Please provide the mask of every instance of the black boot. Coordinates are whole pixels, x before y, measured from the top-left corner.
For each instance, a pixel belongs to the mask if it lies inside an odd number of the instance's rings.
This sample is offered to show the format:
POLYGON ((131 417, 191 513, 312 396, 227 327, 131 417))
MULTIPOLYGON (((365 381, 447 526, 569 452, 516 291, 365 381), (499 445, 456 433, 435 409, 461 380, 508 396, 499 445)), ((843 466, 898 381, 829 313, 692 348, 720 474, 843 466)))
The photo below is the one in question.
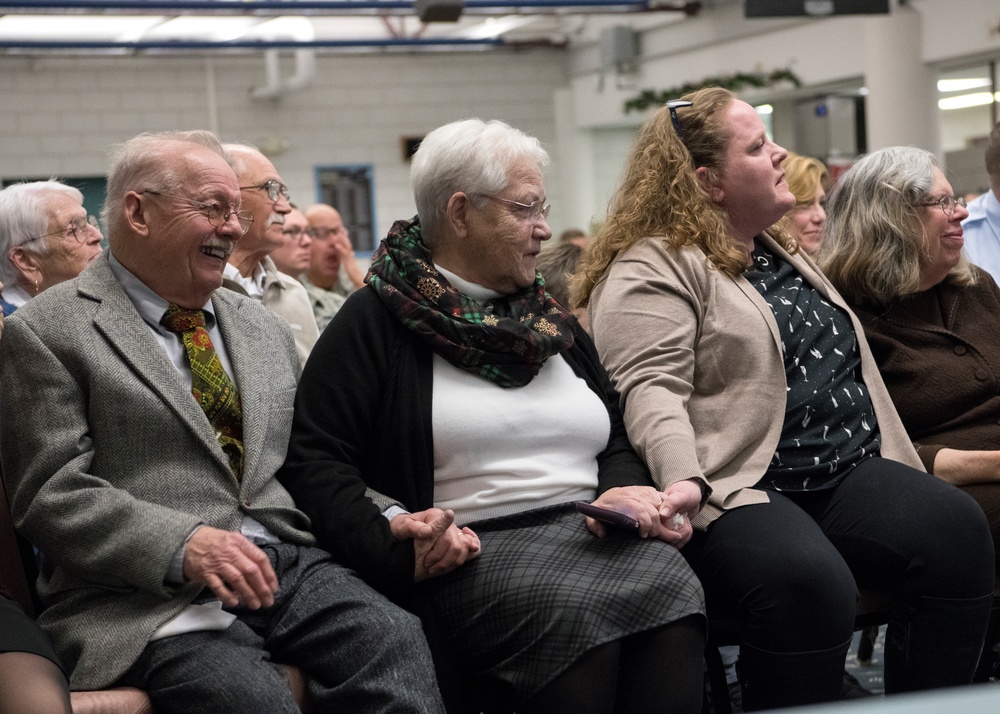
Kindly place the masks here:
POLYGON ((973 681, 978 683, 988 681, 997 674, 998 658, 1000 654, 1000 620, 1000 599, 994 597, 990 618, 983 649, 973 681))
POLYGON ((923 597, 916 608, 911 608, 908 618, 905 613, 894 615, 889 624, 885 642, 885 693, 893 693, 962 685, 971 682, 980 656, 990 615, 993 598, 991 594, 980 598, 968 599, 943 599, 923 597))
POLYGON ((840 645, 826 650, 790 653, 776 653, 741 644, 740 657, 737 667, 741 683, 743 710, 748 711, 786 707, 837 700, 841 699, 845 658, 852 639, 848 639, 840 645))

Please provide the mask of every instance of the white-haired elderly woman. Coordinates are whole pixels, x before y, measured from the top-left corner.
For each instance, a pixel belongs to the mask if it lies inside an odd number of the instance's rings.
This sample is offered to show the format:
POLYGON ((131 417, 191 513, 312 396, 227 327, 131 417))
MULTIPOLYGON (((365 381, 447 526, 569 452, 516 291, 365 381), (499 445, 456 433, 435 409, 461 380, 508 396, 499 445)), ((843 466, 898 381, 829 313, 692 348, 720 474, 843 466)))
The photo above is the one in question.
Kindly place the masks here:
MULTIPOLYGON (((542 171, 549 159, 537 140, 503 123, 465 119, 428 133, 412 160, 411 177, 419 216, 396 222, 374 256, 366 287, 353 294, 325 331, 306 366, 299 388, 287 462, 278 476, 309 516, 320 544, 386 594, 411 603, 423 616, 442 672, 456 673, 478 710, 532 712, 699 712, 702 698, 703 598, 700 585, 675 547, 691 537, 689 493, 702 494, 695 484, 659 491, 628 442, 615 393, 589 339, 572 316, 547 294, 534 266, 542 243, 551 237, 542 171), (573 505, 582 500, 625 513, 638 521, 638 536, 582 517, 573 505)), ((443 678, 446 701, 456 699, 443 678)))
MULTIPOLYGON (((915 147, 892 147, 864 156, 841 178, 828 203, 826 238, 820 257, 824 272, 851 304, 860 321, 898 413, 927 470, 942 480, 956 485, 979 502, 989 520, 995 547, 1000 536, 1000 339, 1000 289, 987 272, 969 263, 963 255, 963 221, 968 215, 964 198, 956 196, 934 155, 915 147)), ((986 678, 995 666, 995 647, 1000 638, 1000 607, 995 606, 977 679, 986 678)), ((995 567, 1000 574, 1000 556, 995 567)))
POLYGON ((78 189, 56 181, 43 181, 10 185, 0 192, 0 280, 5 286, 3 291, 4 311, 8 314, 51 286, 75 277, 102 252, 101 243, 102 237, 95 218, 88 215, 83 205, 83 196, 78 189))

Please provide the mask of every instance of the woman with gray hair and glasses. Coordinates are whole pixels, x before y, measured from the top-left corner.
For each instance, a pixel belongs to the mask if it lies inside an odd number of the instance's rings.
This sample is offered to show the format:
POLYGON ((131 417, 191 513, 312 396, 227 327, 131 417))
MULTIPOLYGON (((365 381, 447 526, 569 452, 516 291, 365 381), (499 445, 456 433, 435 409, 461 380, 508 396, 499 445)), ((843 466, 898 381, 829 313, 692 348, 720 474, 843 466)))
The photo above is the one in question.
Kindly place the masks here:
POLYGON ((537 140, 503 123, 466 119, 428 133, 414 157, 410 173, 419 217, 396 222, 374 256, 366 286, 352 294, 321 336, 301 376, 287 460, 278 477, 310 519, 319 544, 382 591, 419 609, 440 663, 453 661, 479 712, 701 712, 704 623, 701 587, 676 548, 692 535, 685 497, 698 504, 704 492, 693 482, 658 490, 628 442, 615 393, 588 337, 570 313, 547 293, 535 268, 540 245, 551 237, 542 169, 549 159, 537 140), (577 512, 577 503, 590 501, 626 515, 635 528, 616 531, 577 512))
POLYGON ((51 286, 75 277, 101 253, 102 236, 95 218, 88 215, 83 206, 83 196, 78 189, 53 180, 15 184, 0 191, 0 281, 5 285, 3 296, 5 314, 8 314, 51 286))
MULTIPOLYGON (((968 262, 963 254, 963 221, 968 215, 964 198, 956 196, 934 155, 915 147, 892 147, 864 156, 843 176, 829 199, 826 238, 819 257, 824 272, 849 302, 861 322, 884 381, 906 429, 927 471, 971 495, 987 514, 995 547, 1000 535, 1000 339, 1000 289, 989 274, 968 262)), ((995 606, 977 679, 986 679, 994 669, 1000 630, 1000 607, 995 606)))

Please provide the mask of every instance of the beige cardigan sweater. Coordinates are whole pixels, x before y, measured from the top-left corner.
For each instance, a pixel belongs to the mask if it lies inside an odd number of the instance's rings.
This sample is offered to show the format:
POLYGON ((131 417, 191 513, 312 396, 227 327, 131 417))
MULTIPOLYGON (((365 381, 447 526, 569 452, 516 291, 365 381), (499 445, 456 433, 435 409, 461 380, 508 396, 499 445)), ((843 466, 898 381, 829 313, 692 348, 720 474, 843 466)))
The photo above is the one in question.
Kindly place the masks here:
MULTIPOLYGON (((648 237, 618 256, 590 298, 590 320, 599 354, 621 396, 626 427, 631 440, 661 488, 684 479, 703 477, 713 488, 709 501, 692 523, 702 530, 725 510, 769 500, 765 492, 751 489, 765 473, 777 446, 785 417, 786 385, 780 334, 769 305, 743 276, 732 277, 709 265, 704 253, 696 247, 669 248, 662 237, 648 237)), ((862 377, 869 390, 882 437, 882 456, 924 470, 892 404, 856 317, 812 261, 801 252, 792 257, 766 234, 760 238, 771 251, 792 263, 811 286, 850 314, 862 355, 862 377)))

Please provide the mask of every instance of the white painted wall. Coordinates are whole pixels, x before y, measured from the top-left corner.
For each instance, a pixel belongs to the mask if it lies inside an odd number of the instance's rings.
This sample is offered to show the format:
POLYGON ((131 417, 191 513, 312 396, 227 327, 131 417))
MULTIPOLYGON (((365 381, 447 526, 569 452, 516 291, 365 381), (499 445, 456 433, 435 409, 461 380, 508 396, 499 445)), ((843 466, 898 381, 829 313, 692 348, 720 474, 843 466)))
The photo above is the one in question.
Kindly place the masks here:
MULTIPOLYGON (((895 0, 891 16, 845 16, 826 18, 747 19, 743 15, 742 0, 709 0, 696 18, 645 29, 640 36, 641 57, 637 71, 626 79, 634 88, 623 89, 601 66, 596 43, 575 49, 569 61, 573 124, 578 132, 589 134, 576 142, 608 165, 594 168, 595 179, 580 191, 593 205, 607 201, 605 177, 613 164, 623 162, 626 152, 620 141, 621 132, 639 124, 650 114, 624 114, 623 103, 644 88, 659 90, 712 77, 790 67, 806 85, 800 90, 784 87, 746 92, 743 98, 753 102, 770 102, 787 110, 794 100, 850 84, 868 86, 867 119, 869 150, 899 143, 920 145, 944 157, 944 148, 953 146, 965 127, 951 126, 948 114, 939 112, 934 84, 938 70, 991 59, 1000 60, 1000 4, 993 0, 911 0, 900 8, 895 0)), ((778 116, 775 125, 775 139, 794 149, 794 128, 778 116)), ((969 116, 954 116, 955 123, 965 125, 969 116)), ((576 215, 582 221, 588 216, 581 204, 576 215)))
MULTIPOLYGON (((377 233, 384 233, 393 221, 415 213, 408 178, 409 164, 402 159, 401 136, 419 136, 449 121, 473 116, 503 120, 540 139, 551 152, 556 146, 554 92, 566 83, 563 51, 535 50, 516 53, 456 53, 368 56, 319 56, 315 84, 276 102, 250 100, 248 90, 265 82, 263 57, 213 57, 217 119, 212 114, 205 58, 151 57, 30 59, 0 56, 0 175, 4 177, 93 176, 107 173, 106 147, 146 131, 216 127, 224 141, 257 144, 274 136, 288 141, 288 151, 271 157, 297 202, 307 204, 316 200, 313 166, 328 164, 374 164, 377 233)), ((561 226, 560 163, 556 160, 547 175, 554 227, 561 226)), ((282 71, 290 75, 294 70, 290 54, 282 71)))
MULTIPOLYGON (((308 203, 315 198, 313 167, 319 164, 374 164, 377 233, 414 211, 408 183, 408 166, 401 158, 400 137, 418 135, 448 121, 469 116, 502 119, 540 138, 554 159, 547 176, 554 232, 573 225, 584 227, 603 214, 624 160, 629 138, 645 116, 623 113, 623 103, 643 88, 659 89, 735 72, 791 67, 807 85, 803 90, 773 89, 745 95, 750 101, 772 101, 777 107, 839 85, 872 81, 880 96, 869 101, 869 147, 905 141, 939 151, 956 146, 961 129, 937 111, 932 84, 937 70, 1000 57, 1000 6, 993 0, 909 0, 905 18, 853 16, 819 19, 745 19, 741 0, 709 0, 698 17, 677 22, 662 14, 645 14, 632 21, 641 29, 639 71, 622 78, 601 70, 597 42, 561 50, 410 55, 319 56, 315 84, 276 103, 250 101, 248 90, 265 82, 263 57, 213 55, 215 92, 211 92, 206 59, 165 56, 38 60, 0 55, 0 177, 102 175, 106 170, 104 148, 144 130, 217 127, 224 140, 255 143, 275 137, 289 141, 289 149, 273 160, 299 202, 308 203)), ((793 148, 794 127, 777 117, 775 137, 793 148)), ((607 26, 609 18, 600 18, 587 27, 607 26)), ((955 115, 955 122, 965 125, 969 115, 955 115)), ((616 16, 614 22, 629 23, 629 16, 616 16)), ((283 70, 292 73, 290 55, 283 70)))

